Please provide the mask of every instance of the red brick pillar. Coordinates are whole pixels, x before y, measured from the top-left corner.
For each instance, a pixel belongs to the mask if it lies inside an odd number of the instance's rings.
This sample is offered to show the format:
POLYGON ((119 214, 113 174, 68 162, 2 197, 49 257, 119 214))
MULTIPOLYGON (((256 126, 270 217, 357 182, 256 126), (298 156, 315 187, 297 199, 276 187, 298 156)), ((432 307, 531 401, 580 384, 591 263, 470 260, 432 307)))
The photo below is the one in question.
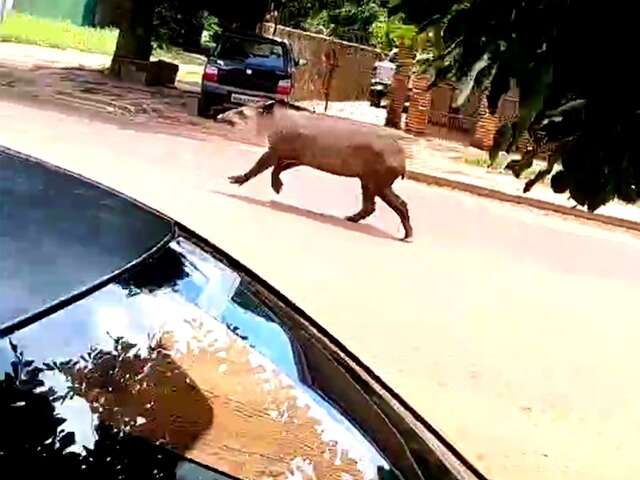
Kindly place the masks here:
POLYGON ((397 73, 394 76, 390 94, 390 98, 385 125, 394 128, 400 128, 401 126, 402 114, 406 97, 408 92, 408 88, 409 76, 401 75, 397 73))
POLYGON ((407 45, 403 40, 398 46, 398 55, 397 68, 394 77, 390 93, 388 110, 385 125, 394 128, 400 128, 402 121, 402 113, 407 95, 408 91, 408 85, 414 58, 414 53, 411 47, 407 45))
POLYGON ((430 82, 426 75, 418 75, 413 78, 412 92, 410 99, 405 129, 409 133, 416 135, 421 135, 425 134, 428 121, 428 117, 431 104, 431 93, 428 88, 430 82))
POLYGON ((478 115, 478 119, 473 137, 470 144, 485 151, 489 151, 493 143, 493 139, 496 132, 499 127, 499 121, 497 117, 489 113, 488 109, 486 96, 483 96, 478 115))

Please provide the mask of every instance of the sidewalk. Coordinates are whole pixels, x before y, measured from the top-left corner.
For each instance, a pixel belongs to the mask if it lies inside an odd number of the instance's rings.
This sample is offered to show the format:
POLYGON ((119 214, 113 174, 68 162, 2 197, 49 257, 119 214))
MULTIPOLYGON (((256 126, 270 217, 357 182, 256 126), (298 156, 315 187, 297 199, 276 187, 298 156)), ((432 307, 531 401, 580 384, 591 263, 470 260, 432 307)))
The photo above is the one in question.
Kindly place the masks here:
MULTIPOLYGON (((617 201, 612 202, 599 209, 596 213, 590 213, 571 200, 568 196, 554 193, 546 182, 540 182, 527 194, 523 193, 525 180, 515 178, 508 172, 496 169, 489 169, 464 163, 464 159, 482 156, 482 151, 458 143, 432 138, 422 138, 409 142, 406 148, 410 151, 409 160, 409 177, 415 180, 466 191, 472 193, 497 199, 511 201, 533 207, 552 210, 550 204, 561 208, 553 209, 556 213, 570 214, 585 219, 611 223, 611 218, 640 223, 640 208, 617 201), (437 177, 446 181, 439 182, 429 177, 437 177), (504 195, 496 195, 492 192, 497 192, 504 195), (550 205, 546 206, 542 202, 550 205)), ((630 228, 622 221, 618 226, 630 228)), ((636 229, 640 230, 640 224, 636 229)))
MULTIPOLYGON (((187 100, 195 95, 192 84, 178 82, 178 88, 153 88, 116 81, 101 73, 110 60, 107 56, 96 54, 0 42, 0 95, 40 102, 50 102, 107 116, 128 122, 134 128, 149 130, 206 141, 215 136, 263 147, 264 140, 256 138, 253 132, 216 124, 212 121, 188 115, 187 100)), ((463 163, 464 159, 481 157, 485 153, 461 143, 433 138, 416 138, 407 135, 401 142, 408 153, 408 178, 424 183, 461 190, 474 194, 600 222, 640 231, 640 227, 627 222, 640 222, 640 209, 614 201, 598 210, 598 214, 590 214, 579 208, 568 198, 554 193, 542 182, 526 195, 522 193, 524 182, 506 173, 463 163)), ((329 109, 330 114, 348 118, 354 102, 334 102, 329 109)), ((379 124, 384 115, 384 109, 372 109, 377 116, 370 123, 379 124)))

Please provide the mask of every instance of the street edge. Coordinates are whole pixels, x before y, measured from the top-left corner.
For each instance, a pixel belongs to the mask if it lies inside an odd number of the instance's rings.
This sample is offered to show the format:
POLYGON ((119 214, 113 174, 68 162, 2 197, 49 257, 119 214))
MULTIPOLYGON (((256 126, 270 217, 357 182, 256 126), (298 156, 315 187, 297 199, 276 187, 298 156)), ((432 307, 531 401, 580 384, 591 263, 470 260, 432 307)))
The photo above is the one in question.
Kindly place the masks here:
POLYGON ((408 170, 406 176, 407 179, 441 188, 446 188, 465 192, 470 194, 504 202, 533 208, 575 218, 628 230, 633 232, 640 233, 640 223, 606 215, 597 214, 575 208, 576 209, 533 198, 505 193, 500 191, 476 185, 425 173, 408 170))

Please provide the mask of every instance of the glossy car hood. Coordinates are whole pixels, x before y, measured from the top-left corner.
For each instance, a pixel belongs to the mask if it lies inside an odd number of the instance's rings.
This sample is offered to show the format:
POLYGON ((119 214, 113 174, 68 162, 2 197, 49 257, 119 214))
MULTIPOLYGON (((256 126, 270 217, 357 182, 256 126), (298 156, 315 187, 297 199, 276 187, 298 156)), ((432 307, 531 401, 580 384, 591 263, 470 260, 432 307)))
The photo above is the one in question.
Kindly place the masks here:
POLYGON ((409 422, 402 408, 359 369, 289 306, 248 276, 180 234, 170 245, 153 257, 90 296, 42 320, 0 340, 0 420, 4 427, 0 435, 0 456, 24 467, 24 478, 41 478, 32 470, 38 457, 75 460, 57 467, 58 478, 187 479, 209 480, 278 478, 297 479, 403 480, 474 478, 434 440, 434 450, 409 422), (179 473, 189 465, 203 467, 184 477, 179 473), (60 447, 49 453, 50 438, 59 438, 60 447))
POLYGON ((171 222, 123 197, 85 180, 0 147, 0 327, 18 319, 30 316, 90 287, 137 260, 169 237, 173 228, 171 222))

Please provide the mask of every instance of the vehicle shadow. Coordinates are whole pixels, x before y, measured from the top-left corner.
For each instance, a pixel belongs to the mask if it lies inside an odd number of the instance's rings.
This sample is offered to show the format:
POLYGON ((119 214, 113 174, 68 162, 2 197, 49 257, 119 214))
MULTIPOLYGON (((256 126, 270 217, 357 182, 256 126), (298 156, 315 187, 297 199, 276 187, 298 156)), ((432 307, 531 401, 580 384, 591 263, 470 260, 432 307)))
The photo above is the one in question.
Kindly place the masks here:
POLYGON ((317 222, 382 239, 396 239, 393 235, 373 225, 364 223, 355 223, 349 222, 343 218, 327 214, 312 211, 273 200, 263 200, 248 196, 215 190, 210 190, 212 193, 223 196, 252 205, 270 209, 276 211, 306 218, 317 222))

